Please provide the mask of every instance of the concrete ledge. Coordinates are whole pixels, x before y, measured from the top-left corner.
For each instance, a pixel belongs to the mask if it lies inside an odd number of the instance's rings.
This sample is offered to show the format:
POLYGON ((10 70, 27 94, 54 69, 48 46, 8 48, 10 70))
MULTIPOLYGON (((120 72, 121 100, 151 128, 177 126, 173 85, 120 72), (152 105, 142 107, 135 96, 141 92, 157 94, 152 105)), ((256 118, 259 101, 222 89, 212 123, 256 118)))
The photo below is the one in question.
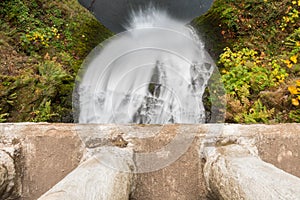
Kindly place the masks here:
POLYGON ((18 159, 18 170, 17 176, 21 178, 22 187, 18 191, 21 199, 29 200, 38 198, 66 176, 79 165, 81 160, 88 160, 94 156, 97 151, 103 147, 109 147, 133 150, 136 153, 148 153, 155 152, 163 158, 173 151, 160 151, 169 144, 179 147, 174 152, 179 154, 172 162, 161 168, 147 173, 138 173, 134 178, 134 185, 130 194, 130 199, 208 199, 210 192, 207 187, 203 171, 205 163, 204 149, 216 144, 222 146, 232 145, 232 138, 242 138, 253 141, 258 150, 258 155, 263 160, 270 163, 291 174, 300 177, 300 124, 260 125, 216 125, 212 124, 194 125, 107 125, 50 124, 39 124, 22 123, 18 124, 0 124, 0 145, 8 147, 17 145, 20 147, 18 159), (228 139, 229 143, 219 142, 228 139), (187 148, 180 147, 189 144, 187 148))

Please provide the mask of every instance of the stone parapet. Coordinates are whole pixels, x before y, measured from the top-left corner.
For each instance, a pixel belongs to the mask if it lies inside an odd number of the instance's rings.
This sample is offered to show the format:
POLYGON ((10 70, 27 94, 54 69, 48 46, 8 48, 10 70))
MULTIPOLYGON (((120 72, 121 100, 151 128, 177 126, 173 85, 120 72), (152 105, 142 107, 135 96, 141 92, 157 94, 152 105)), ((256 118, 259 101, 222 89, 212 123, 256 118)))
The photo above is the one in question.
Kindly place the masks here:
MULTIPOLYGON (((205 169, 212 174, 214 168, 207 167, 209 162, 214 162, 216 167, 218 163, 209 159, 213 158, 208 156, 207 150, 213 148, 218 149, 219 155, 220 151, 231 152, 231 148, 240 147, 240 141, 248 141, 256 150, 256 158, 265 166, 273 166, 268 169, 283 170, 297 182, 300 172, 300 124, 254 125, 218 124, 182 125, 95 125, 32 123, 18 123, 14 124, 0 124, 0 164, 6 162, 13 163, 10 173, 15 175, 10 175, 5 167, 0 168, 0 193, 9 190, 14 192, 10 193, 6 192, 7 195, 19 195, 20 199, 29 200, 38 198, 52 188, 52 192, 56 190, 61 181, 71 180, 70 175, 78 172, 86 162, 90 162, 94 159, 103 164, 97 167, 105 166, 109 169, 120 171, 119 166, 110 156, 105 157, 104 149, 113 149, 133 152, 132 161, 134 165, 128 165, 129 169, 124 171, 122 180, 129 180, 130 192, 120 194, 130 195, 130 199, 190 199, 208 199, 219 191, 217 185, 209 184, 210 178, 206 173, 205 169), (8 148, 15 149, 10 156, 5 158, 8 148), (6 153, 2 149, 6 147, 6 153), (132 174, 127 177, 126 173, 132 174), (2 177, 12 177, 7 179, 2 177)), ((119 188, 126 188, 121 191, 128 191, 127 185, 120 184, 119 188)), ((97 177, 97 172, 94 177, 101 182, 101 178, 97 177)))

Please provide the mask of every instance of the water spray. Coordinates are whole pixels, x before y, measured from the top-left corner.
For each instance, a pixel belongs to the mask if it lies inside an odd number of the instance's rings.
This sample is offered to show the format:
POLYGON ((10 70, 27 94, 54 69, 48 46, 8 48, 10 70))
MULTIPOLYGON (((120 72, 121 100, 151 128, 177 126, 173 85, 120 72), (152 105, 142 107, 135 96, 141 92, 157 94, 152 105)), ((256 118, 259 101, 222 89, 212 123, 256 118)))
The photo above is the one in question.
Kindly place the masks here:
MULTIPOLYGON (((219 79, 217 67, 207 51, 196 30, 186 24, 194 17, 201 14, 206 8, 198 1, 150 1, 133 1, 124 7, 119 6, 126 1, 114 1, 114 3, 102 1, 80 2, 90 9, 101 22, 117 34, 97 46, 87 57, 78 76, 73 98, 75 113, 75 121, 84 124, 114 124, 119 133, 132 132, 132 127, 118 126, 122 124, 200 124, 207 122, 219 122, 223 120, 224 103, 218 97, 223 88, 221 84, 214 81, 219 79), (211 111, 209 121, 207 118, 203 102, 203 95, 207 87, 210 92, 211 102, 211 111), (115 14, 125 13, 120 20, 115 14)), ((140 173, 149 172, 161 169, 174 162, 187 151, 194 138, 193 132, 188 134, 177 134, 170 143, 155 151, 146 153, 140 152, 134 154, 135 172, 140 173)), ((99 159, 107 166, 122 171, 119 167, 112 164, 111 160, 105 161, 101 152, 99 159)), ((78 132, 83 141, 87 140, 85 133, 78 132)), ((140 138, 147 138, 152 136, 135 135, 140 138)), ((219 132, 219 126, 211 132, 219 132)))

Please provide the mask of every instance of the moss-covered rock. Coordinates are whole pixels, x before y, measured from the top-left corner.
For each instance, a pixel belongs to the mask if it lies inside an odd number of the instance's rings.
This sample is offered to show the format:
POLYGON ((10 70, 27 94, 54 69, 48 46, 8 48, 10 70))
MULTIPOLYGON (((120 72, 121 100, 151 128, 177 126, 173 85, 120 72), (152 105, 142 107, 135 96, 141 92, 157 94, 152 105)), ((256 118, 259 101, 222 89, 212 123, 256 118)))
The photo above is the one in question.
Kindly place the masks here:
POLYGON ((300 5, 300 1, 277 0, 273 1, 265 0, 216 0, 210 10, 204 15, 194 20, 192 23, 199 31, 203 37, 207 47, 216 61, 222 74, 222 78, 227 94, 227 122, 251 123, 288 122, 299 122, 300 90, 300 75, 299 71, 300 45, 300 20, 299 15, 300 5))
POLYGON ((0 68, 1 72, 0 81, 0 121, 47 121, 72 122, 72 93, 74 81, 78 70, 86 55, 97 45, 104 40, 113 34, 102 25, 86 10, 75 0, 60 1, 56 0, 52 1, 38 0, 5 0, 0 2, 0 68))
MULTIPOLYGON (((213 6, 205 15, 193 20, 192 25, 196 28, 203 39, 207 48, 219 67, 226 90, 228 99, 227 114, 227 122, 251 123, 290 122, 300 122, 300 28, 300 20, 299 15, 300 1, 278 0, 273 1, 265 0, 215 0, 213 6)), ((86 10, 75 0, 58 1, 30 0, 2 0, 0 5, 0 121, 43 121, 72 122, 72 93, 74 81, 78 70, 85 57, 97 45, 113 34, 104 27, 86 10)))

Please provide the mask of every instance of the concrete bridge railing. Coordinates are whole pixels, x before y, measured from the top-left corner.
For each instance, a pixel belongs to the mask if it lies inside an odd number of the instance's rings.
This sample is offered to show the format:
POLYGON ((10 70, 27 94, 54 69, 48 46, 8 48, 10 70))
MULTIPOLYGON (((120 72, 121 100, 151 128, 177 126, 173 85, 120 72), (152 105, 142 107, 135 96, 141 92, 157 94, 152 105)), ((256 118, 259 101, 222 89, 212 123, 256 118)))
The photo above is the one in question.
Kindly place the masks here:
POLYGON ((0 199, 9 199, 18 197, 22 199, 39 199, 43 200, 56 199, 300 199, 300 128, 300 124, 260 125, 229 125, 225 124, 181 125, 89 125, 67 124, 22 124, 0 124, 0 199))

